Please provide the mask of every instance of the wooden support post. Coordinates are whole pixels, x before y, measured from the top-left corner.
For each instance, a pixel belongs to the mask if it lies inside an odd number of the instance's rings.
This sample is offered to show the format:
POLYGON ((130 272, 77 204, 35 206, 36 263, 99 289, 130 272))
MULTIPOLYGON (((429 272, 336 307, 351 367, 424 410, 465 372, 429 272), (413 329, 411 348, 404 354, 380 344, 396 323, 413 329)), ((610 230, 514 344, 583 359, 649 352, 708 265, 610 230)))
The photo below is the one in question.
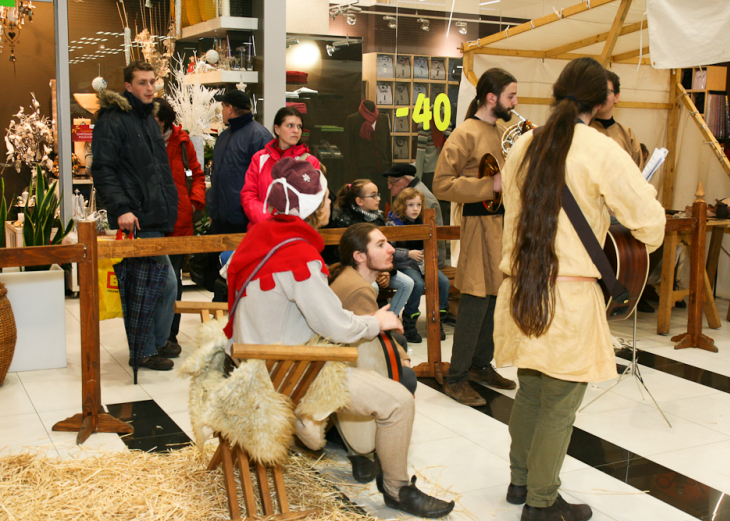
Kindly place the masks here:
POLYGON ((673 205, 675 176, 678 123, 679 103, 677 99, 677 82, 679 81, 677 69, 670 69, 670 83, 669 102, 672 107, 668 112, 666 146, 668 153, 665 162, 662 189, 662 203, 665 209, 671 209, 673 205))
POLYGON ((53 426, 52 431, 78 431, 77 443, 82 444, 93 432, 120 433, 132 433, 134 430, 132 426, 102 412, 100 380, 100 350, 97 249, 96 226, 95 222, 80 222, 78 226, 80 243, 86 247, 86 259, 78 264, 79 271, 81 334, 82 394, 82 412, 57 423, 53 426))
POLYGON ((619 36, 620 36, 623 25, 632 2, 632 0, 621 0, 617 13, 612 26, 608 34, 599 62, 603 67, 607 66, 609 62, 619 36))
POLYGON ((439 383, 443 383, 443 377, 441 363, 441 347, 438 278, 438 256, 436 234, 435 209, 424 209, 423 214, 424 224, 430 227, 431 233, 429 239, 424 241, 426 304, 427 342, 428 362, 417 366, 414 370, 418 376, 435 377, 439 383))
POLYGON ((675 343, 675 349, 681 349, 689 347, 695 347, 716 353, 719 349, 714 345, 714 341, 702 333, 703 307, 704 290, 706 273, 705 268, 706 218, 707 205, 703 198, 705 194, 701 181, 696 194, 697 198, 693 206, 693 215, 697 220, 697 224, 693 232, 691 255, 690 282, 690 290, 688 312, 688 332, 671 338, 675 343))
POLYGON ((662 263, 662 272, 659 296, 659 300, 657 328, 657 333, 663 335, 668 334, 670 330, 671 310, 674 305, 672 301, 675 275, 675 253, 679 243, 678 230, 672 230, 666 232, 665 236, 662 263))

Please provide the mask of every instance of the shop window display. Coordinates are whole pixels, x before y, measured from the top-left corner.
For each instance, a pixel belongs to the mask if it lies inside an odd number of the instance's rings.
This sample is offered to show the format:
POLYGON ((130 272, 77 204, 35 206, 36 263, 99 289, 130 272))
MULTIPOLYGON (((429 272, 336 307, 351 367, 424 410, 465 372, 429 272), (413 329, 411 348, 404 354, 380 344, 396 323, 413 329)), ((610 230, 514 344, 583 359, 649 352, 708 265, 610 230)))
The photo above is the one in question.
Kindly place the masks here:
POLYGON ((398 56, 397 58, 395 72, 396 72, 395 77, 398 78, 406 78, 410 79, 411 75, 411 62, 409 56, 398 56))
POLYGON ((377 78, 394 78, 393 69, 393 57, 388 55, 378 55, 377 62, 377 78))
POLYGON ((395 88, 394 105, 410 105, 409 84, 405 83, 395 83, 395 88))
POLYGON ((379 105, 393 105, 393 99, 392 84, 383 82, 378 82, 377 87, 377 92, 376 103, 379 105))
POLYGON ((429 79, 429 70, 428 57, 419 56, 414 57, 413 76, 414 79, 429 79))

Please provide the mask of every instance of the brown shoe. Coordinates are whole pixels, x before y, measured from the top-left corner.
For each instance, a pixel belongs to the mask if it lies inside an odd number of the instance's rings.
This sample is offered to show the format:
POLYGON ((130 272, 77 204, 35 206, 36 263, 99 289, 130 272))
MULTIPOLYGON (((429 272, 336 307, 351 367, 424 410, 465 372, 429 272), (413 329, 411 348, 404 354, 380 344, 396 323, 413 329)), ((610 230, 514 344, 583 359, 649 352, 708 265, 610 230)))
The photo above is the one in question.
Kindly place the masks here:
POLYGON ((505 378, 500 375, 491 364, 483 369, 473 367, 469 369, 469 376, 470 380, 483 385, 500 389, 506 389, 508 390, 516 388, 516 383, 513 381, 505 378))
POLYGON ((475 391, 466 380, 462 380, 455 384, 450 384, 445 379, 443 386, 445 394, 462 404, 469 406, 481 406, 486 405, 486 400, 475 391))

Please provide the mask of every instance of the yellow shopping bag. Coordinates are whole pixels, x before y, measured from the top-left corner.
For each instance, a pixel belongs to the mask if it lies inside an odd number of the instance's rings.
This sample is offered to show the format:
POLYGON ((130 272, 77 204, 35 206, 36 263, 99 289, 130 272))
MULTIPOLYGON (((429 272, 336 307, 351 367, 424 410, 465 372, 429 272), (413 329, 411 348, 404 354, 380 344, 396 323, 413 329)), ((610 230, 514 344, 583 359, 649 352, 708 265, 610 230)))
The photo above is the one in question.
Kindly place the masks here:
POLYGON ((98 261, 99 309, 99 320, 103 320, 122 317, 122 309, 117 280, 113 266, 121 262, 121 259, 103 259, 98 261))

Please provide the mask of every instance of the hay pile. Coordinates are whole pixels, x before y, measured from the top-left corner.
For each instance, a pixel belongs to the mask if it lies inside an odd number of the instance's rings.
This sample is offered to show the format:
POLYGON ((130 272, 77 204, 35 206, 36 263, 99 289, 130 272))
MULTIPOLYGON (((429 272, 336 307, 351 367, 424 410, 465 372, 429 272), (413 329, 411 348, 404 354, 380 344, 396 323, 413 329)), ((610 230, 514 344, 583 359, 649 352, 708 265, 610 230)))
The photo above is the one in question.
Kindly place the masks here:
MULTIPOLYGON (((180 520, 193 521, 230 519, 220 466, 214 473, 205 470, 215 447, 208 443, 205 456, 192 447, 164 454, 133 451, 104 454, 84 459, 59 460, 33 454, 0 457, 0 519, 17 520, 180 520)), ((342 501, 340 494, 331 483, 313 470, 311 460, 305 456, 294 454, 284 473, 291 511, 319 508, 321 515, 308 519, 335 520, 371 520, 375 518, 361 514, 342 501)))

